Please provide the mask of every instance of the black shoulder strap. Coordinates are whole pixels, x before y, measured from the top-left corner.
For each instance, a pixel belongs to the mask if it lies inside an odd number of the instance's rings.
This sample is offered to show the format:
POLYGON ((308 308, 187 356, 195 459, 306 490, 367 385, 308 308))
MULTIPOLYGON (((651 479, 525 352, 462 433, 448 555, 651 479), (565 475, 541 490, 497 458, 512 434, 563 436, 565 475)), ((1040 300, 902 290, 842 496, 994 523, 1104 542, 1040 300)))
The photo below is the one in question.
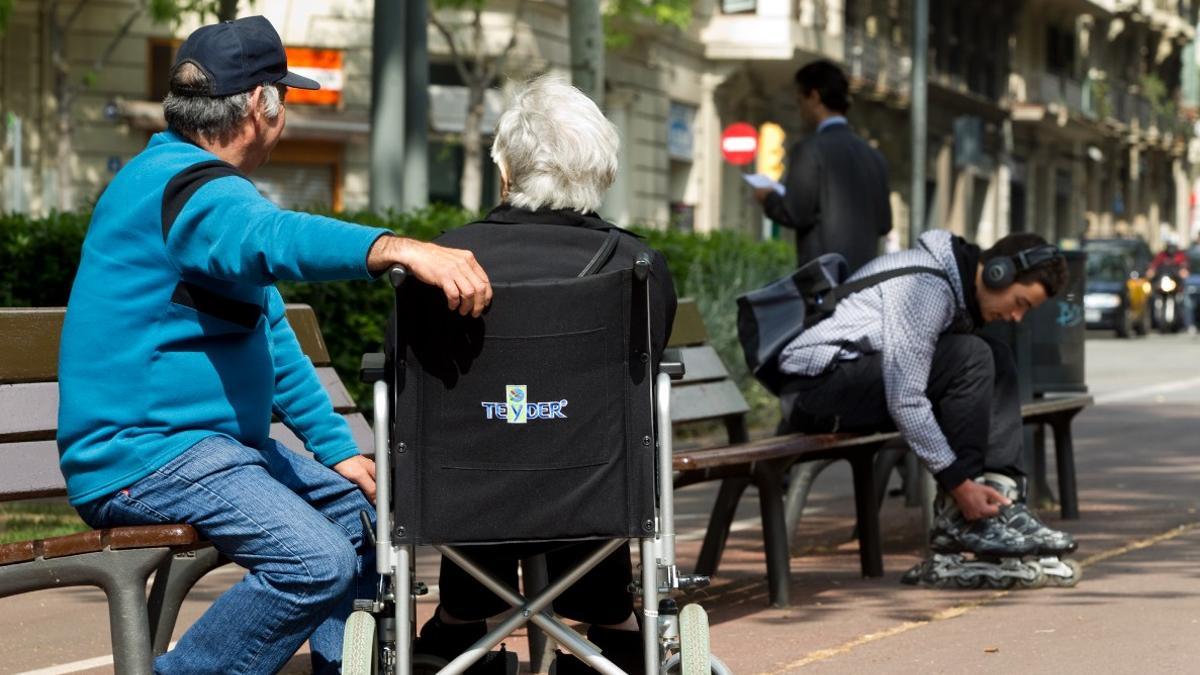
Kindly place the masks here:
POLYGON ((171 178, 163 193, 161 214, 162 234, 165 241, 174 222, 192 195, 201 187, 212 180, 229 176, 237 176, 249 180, 242 172, 232 165, 221 160, 210 160, 190 165, 171 178))
POLYGON ((577 277, 584 277, 594 274, 607 263, 612 256, 617 246, 621 233, 619 229, 611 229, 608 234, 604 242, 577 277))
POLYGON ((852 294, 892 279, 904 276, 926 273, 934 275, 948 282, 949 278, 943 270, 924 266, 910 266, 882 272, 859 279, 852 282, 835 287, 830 293, 830 300, 835 304, 842 299, 852 294))

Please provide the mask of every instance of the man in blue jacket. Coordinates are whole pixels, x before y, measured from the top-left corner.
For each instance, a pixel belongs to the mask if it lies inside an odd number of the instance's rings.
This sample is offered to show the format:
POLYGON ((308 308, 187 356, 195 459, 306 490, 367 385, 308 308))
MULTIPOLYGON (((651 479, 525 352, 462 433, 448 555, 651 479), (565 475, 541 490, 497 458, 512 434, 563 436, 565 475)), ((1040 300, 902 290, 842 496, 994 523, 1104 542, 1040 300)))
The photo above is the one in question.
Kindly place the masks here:
POLYGON ((405 264, 418 278, 444 289, 450 308, 478 316, 490 301, 492 287, 471 253, 395 237, 388 231, 279 209, 258 193, 246 175, 265 163, 284 129, 286 88, 316 89, 317 83, 287 71, 286 55, 278 34, 263 17, 252 17, 200 28, 180 47, 163 108, 168 126, 116 176, 96 205, 68 306, 61 343, 59 445, 70 501, 93 528, 185 522, 249 572, 187 631, 174 650, 156 659, 157 673, 274 673, 310 638, 315 672, 337 672, 343 624, 358 590, 374 580, 363 575, 364 534, 358 516, 375 496, 374 464, 360 455, 345 422, 337 415, 287 321, 276 280, 369 279, 394 264, 405 264), (273 413, 293 430, 314 457, 296 455, 268 438, 273 413))

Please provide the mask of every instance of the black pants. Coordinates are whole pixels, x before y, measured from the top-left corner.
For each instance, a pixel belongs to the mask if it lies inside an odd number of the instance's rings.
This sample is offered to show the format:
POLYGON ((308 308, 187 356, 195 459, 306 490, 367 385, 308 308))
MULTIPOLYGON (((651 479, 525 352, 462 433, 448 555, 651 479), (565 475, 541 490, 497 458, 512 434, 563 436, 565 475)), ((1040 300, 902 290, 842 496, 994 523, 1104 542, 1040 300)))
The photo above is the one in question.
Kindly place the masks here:
MULTIPOLYGON (((629 587, 632 580, 632 570, 629 546, 623 546, 609 555, 554 601, 554 611, 561 616, 587 624, 611 625, 623 623, 633 611, 633 599, 629 587)), ((546 552, 549 581, 553 582, 594 552, 601 544, 594 542, 481 545, 462 548, 464 554, 499 580, 513 588, 517 588, 517 563, 519 559, 546 552)), ((511 608, 509 604, 498 597, 448 559, 442 558, 440 575, 440 596, 442 607, 454 617, 461 620, 483 620, 511 608)))
MULTIPOLYGON (((1011 351, 1005 344, 974 334, 946 334, 940 338, 934 354, 926 391, 939 425, 957 458, 946 475, 974 478, 989 470, 1021 477, 1023 436, 1016 368, 1011 351)), ((829 431, 835 424, 840 431, 881 431, 895 428, 887 408, 882 371, 882 354, 866 354, 855 360, 838 362, 831 370, 819 376, 797 378, 786 385, 781 395, 786 427, 795 431, 829 431)))

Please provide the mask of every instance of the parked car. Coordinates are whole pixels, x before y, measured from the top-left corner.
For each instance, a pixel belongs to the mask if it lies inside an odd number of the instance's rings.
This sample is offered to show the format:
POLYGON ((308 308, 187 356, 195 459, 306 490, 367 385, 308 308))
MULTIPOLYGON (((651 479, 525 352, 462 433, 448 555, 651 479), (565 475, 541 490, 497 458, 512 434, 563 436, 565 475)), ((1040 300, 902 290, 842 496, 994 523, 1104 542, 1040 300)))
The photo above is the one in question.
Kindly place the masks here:
POLYGON ((1151 330, 1151 285, 1145 274, 1152 257, 1149 247, 1144 241, 1136 239, 1093 239, 1085 242, 1084 248, 1087 253, 1086 286, 1084 301, 1085 322, 1089 329, 1113 329, 1119 337, 1129 337, 1133 332, 1143 336, 1151 330))

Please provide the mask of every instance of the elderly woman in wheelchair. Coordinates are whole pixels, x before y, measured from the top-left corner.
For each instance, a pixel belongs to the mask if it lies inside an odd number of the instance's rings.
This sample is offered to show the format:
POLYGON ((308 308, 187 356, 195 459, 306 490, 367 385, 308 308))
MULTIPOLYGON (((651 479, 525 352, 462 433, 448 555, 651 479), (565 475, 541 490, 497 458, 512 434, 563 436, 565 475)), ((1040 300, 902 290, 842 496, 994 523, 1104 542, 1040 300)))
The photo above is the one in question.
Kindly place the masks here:
POLYGON ((561 649, 550 669, 558 673, 725 673, 725 667, 709 654, 707 617, 697 604, 679 610, 670 596, 675 590, 708 582, 680 574, 675 565, 671 464, 670 371, 682 368, 661 361, 676 306, 675 291, 663 256, 595 213, 616 175, 619 140, 615 129, 589 98, 553 74, 521 86, 498 124, 492 152, 502 179, 502 203, 481 220, 441 236, 440 245, 472 250, 490 277, 495 294, 490 310, 477 319, 451 312, 441 291, 412 280, 399 268, 388 275, 396 288, 396 308, 388 329, 387 355, 367 370, 374 382, 377 473, 377 565, 384 580, 377 598, 362 601, 347 625, 342 672, 515 673, 515 656, 491 649, 526 622, 554 638, 561 649), (414 641, 412 554, 414 545, 434 545, 442 554, 439 607, 414 641), (517 593, 517 562, 545 554, 544 584, 530 584, 538 566, 524 568, 524 597, 517 593), (640 545, 640 576, 634 577, 629 541, 640 545), (553 614, 588 625, 585 640, 553 614))

